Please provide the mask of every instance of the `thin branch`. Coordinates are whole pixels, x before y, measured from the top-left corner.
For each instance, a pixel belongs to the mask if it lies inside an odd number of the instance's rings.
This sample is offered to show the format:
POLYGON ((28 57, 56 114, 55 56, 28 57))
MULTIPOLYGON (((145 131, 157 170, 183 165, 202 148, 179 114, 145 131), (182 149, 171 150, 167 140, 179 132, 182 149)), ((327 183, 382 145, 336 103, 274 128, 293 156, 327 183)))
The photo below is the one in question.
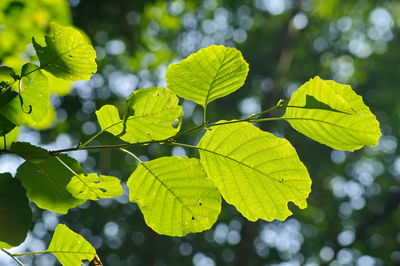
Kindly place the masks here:
POLYGON ((4 249, 0 249, 9 256, 20 265, 23 266, 24 266, 24 265, 18 258, 14 257, 18 255, 12 254, 4 249))
POLYGON ((76 176, 78 176, 78 174, 63 161, 57 156, 54 157, 66 168, 72 173, 76 176))
POLYGON ((100 131, 95 134, 90 138, 82 144, 78 146, 80 147, 84 147, 86 146, 92 141, 104 132, 104 130, 102 130, 100 131))
POLYGON ((131 156, 135 159, 140 163, 142 163, 142 162, 138 156, 137 156, 133 153, 125 149, 122 148, 118 149, 124 152, 131 156))

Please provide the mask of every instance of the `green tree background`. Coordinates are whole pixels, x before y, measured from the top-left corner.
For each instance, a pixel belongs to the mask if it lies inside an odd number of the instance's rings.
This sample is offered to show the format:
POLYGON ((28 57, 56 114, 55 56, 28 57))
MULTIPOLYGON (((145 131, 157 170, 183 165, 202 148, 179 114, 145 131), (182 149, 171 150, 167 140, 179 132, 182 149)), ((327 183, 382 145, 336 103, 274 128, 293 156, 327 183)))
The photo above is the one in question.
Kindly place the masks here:
MULTIPOLYGON (((399 90, 400 40, 400 3, 396 1, 281 0, 225 1, 212 0, 198 1, 134 1, 42 0, 38 1, 4 0, 0 4, 0 63, 17 67, 30 60, 34 61, 30 39, 43 34, 50 21, 56 21, 64 25, 73 24, 88 34, 97 52, 98 72, 90 81, 73 83, 70 93, 68 84, 54 81, 52 103, 56 111, 40 129, 51 128, 39 131, 21 127, 17 138, 52 149, 69 147, 87 139, 99 129, 94 112, 106 103, 123 106, 125 97, 138 88, 165 85, 164 75, 167 65, 211 44, 222 44, 239 48, 250 65, 250 71, 244 87, 235 93, 209 105, 209 121, 244 117, 272 106, 281 98, 287 99, 297 87, 315 75, 350 84, 377 116, 384 134, 378 146, 351 153, 334 150, 310 140, 291 129, 286 122, 270 122, 259 125, 264 129, 289 139, 308 168, 313 181, 308 209, 300 210, 292 205, 293 216, 284 221, 250 223, 232 207, 226 204, 215 226, 209 231, 177 238, 158 235, 145 225, 142 215, 135 204, 129 203, 127 195, 115 199, 90 202, 69 211, 68 215, 59 215, 33 207, 35 223, 26 241, 18 250, 41 251, 49 242, 57 223, 62 222, 91 242, 106 265, 356 265, 400 265, 400 159, 397 146, 400 118, 399 90)), ((76 158, 90 171, 116 176, 125 181, 138 164, 131 158, 115 151, 77 151, 69 155, 76 158)), ((174 148, 154 144, 134 150, 146 160, 172 154, 197 156, 196 152, 180 147, 174 148)), ((185 127, 189 128, 202 122, 202 111, 190 101, 183 101, 185 127)), ((14 173, 21 160, 11 155, 3 155, 0 159, 0 172, 10 171, 14 173)), ((54 265, 56 261, 51 254, 21 258, 28 265, 54 265)), ((96 141, 109 144, 117 139, 105 133, 96 141)), ((4 255, 0 255, 0 263, 10 263, 4 255)), ((186 141, 197 141, 189 136, 186 141)))

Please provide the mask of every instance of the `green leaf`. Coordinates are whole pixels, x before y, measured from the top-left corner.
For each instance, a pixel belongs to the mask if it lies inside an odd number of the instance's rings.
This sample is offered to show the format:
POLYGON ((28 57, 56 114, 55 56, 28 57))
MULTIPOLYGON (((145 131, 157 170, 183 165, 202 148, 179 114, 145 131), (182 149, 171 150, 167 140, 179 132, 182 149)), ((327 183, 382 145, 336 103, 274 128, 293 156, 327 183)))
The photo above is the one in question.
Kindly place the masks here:
MULTIPOLYGON (((68 210, 82 204, 85 200, 80 200, 73 197, 70 192, 67 191, 66 187, 74 175, 71 171, 66 168, 57 158, 51 157, 40 163, 34 163, 27 161, 22 164, 17 170, 16 177, 21 180, 22 184, 26 189, 28 198, 35 203, 38 207, 58 213, 66 214, 68 210)), ((84 171, 77 161, 65 155, 59 155, 58 157, 66 164, 77 173, 84 173, 84 171)))
POLYGON ((73 266, 82 265, 82 261, 85 260, 91 261, 96 255, 96 251, 94 247, 86 240, 80 235, 76 233, 63 224, 59 224, 56 229, 53 236, 47 251, 53 254, 60 262, 64 266, 73 266))
POLYGON ((16 75, 14 69, 11 68, 6 66, 0 66, 0 82, 4 82, 8 84, 14 82, 16 75))
POLYGON ((40 163, 50 158, 50 155, 48 151, 42 148, 38 147, 26 142, 14 142, 11 147, 10 150, 11 152, 16 154, 26 160, 35 163, 40 163))
POLYGON ((211 181, 207 177, 203 168, 198 159, 183 157, 164 157, 146 162, 140 164, 130 177, 127 183, 130 191, 129 197, 132 202, 136 202, 141 210, 148 226, 158 233, 173 236, 182 236, 192 232, 200 232, 209 229, 215 222, 220 212, 221 199, 217 189, 211 181))
POLYGON ((19 127, 16 127, 8 133, 6 135, 6 143, 3 142, 5 141, 0 141, 0 149, 4 149, 5 148, 4 145, 5 143, 7 148, 11 146, 12 143, 16 141, 17 136, 19 132, 19 127))
POLYGON ((71 181, 67 184, 67 189, 74 197, 78 199, 89 200, 98 200, 98 198, 111 198, 123 195, 122 187, 118 178, 110 176, 100 175, 100 176, 95 173, 91 173, 87 175, 83 174, 73 177, 71 181))
POLYGON ((379 123, 374 115, 364 103, 361 97, 354 92, 349 85, 343 85, 331 80, 323 80, 318 77, 315 77, 301 86, 291 97, 283 117, 288 121, 293 128, 310 138, 335 149, 350 151, 356 150, 366 145, 372 146, 377 144, 381 134, 379 127, 379 123))
MULTIPOLYGON (((208 130, 198 145, 201 161, 208 175, 214 182, 227 202, 234 205, 245 217, 251 221, 262 219, 269 221, 276 219, 284 221, 291 213, 287 206, 290 201, 304 209, 307 205, 306 200, 311 190, 311 180, 306 168, 299 159, 295 150, 286 139, 277 137, 246 122, 216 125, 208 130)), ((218 123, 225 123, 225 120, 218 123)))
POLYGON ((3 106, 7 104, 11 101, 18 96, 18 93, 10 89, 3 93, 0 93, 0 106, 3 106))
POLYGON ((230 48, 219 45, 213 45, 204 48, 175 64, 168 65, 166 76, 167 87, 179 96, 205 106, 212 101, 225 96, 237 90, 243 85, 249 70, 247 62, 243 58, 241 52, 234 48, 230 48))
POLYGON ((128 100, 128 115, 121 121, 117 107, 110 105, 106 105, 96 112, 97 118, 102 130, 119 137, 123 140, 132 143, 156 140, 163 140, 173 136, 179 131, 181 124, 181 118, 183 114, 182 108, 178 104, 178 99, 175 94, 165 88, 154 87, 138 90, 132 93, 128 100))
POLYGON ((22 243, 25 239, 32 223, 32 213, 26 193, 25 189, 22 186, 20 181, 14 178, 8 173, 0 174, 0 242, 0 246, 6 247, 6 244, 13 246, 16 246, 22 243))
POLYGON ((59 78, 65 79, 70 81, 87 80, 97 71, 97 65, 95 61, 96 53, 92 46, 82 34, 77 30, 70 27, 63 27, 54 22, 51 22, 49 33, 45 38, 47 46, 43 47, 36 42, 34 38, 31 40, 36 51, 42 68, 59 78))
POLYGON ((13 130, 13 129, 17 126, 1 114, 0 115, 0 136, 3 136, 7 134, 13 130))
POLYGON ((22 77, 22 86, 20 95, 23 101, 22 105, 19 97, 14 97, 9 103, 2 107, 0 107, 0 113, 10 121, 16 125, 26 124, 27 125, 32 126, 41 121, 47 114, 50 104, 50 93, 46 76, 40 71, 36 65, 27 63, 22 68, 22 73, 31 73, 26 76, 22 77))
POLYGON ((12 248, 13 246, 1 241, 0 242, 0 249, 7 248, 5 249, 12 248))

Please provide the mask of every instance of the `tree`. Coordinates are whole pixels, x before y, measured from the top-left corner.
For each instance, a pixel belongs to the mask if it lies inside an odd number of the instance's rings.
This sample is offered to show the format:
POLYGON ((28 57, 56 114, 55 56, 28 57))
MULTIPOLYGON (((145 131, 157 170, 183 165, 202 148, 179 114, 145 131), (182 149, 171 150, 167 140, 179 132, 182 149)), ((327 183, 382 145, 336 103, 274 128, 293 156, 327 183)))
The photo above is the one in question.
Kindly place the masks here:
MULTIPOLYGON (((211 110, 213 109, 209 109, 209 110, 208 112, 210 116, 214 116, 215 114, 215 112, 210 111, 211 110)), ((311 105, 313 103, 314 104, 316 103, 312 101, 314 100, 312 99, 310 99, 309 103, 311 100, 311 105)), ((210 108, 214 108, 216 107, 212 107, 210 104, 210 108)), ((319 107, 320 108, 322 108, 320 104, 319 107)), ((215 119, 214 119, 210 121, 215 121, 215 119)), ((252 69, 254 68, 253 66, 252 69)), ((326 106, 324 107, 326 108, 326 106)), ((252 67, 252 64, 251 65, 252 67)), ((304 78, 304 77, 303 76, 303 78, 304 78)), ((222 102, 221 101, 221 103, 222 103, 222 102)), ((318 102, 317 101, 317 103, 318 103, 318 102)), ((279 111, 279 108, 278 109, 279 111)), ((327 111, 328 110, 326 110, 326 111, 327 111)), ((342 109, 342 111, 343 111, 343 110, 342 109)), ((282 131, 281 130, 281 132, 282 132, 282 131)), ((154 146, 153 145, 153 147, 154 147, 154 146)), ((135 148, 135 150, 136 150, 136 149, 135 148)), ((139 151, 139 153, 140 153, 140 152, 139 151)), ((153 154, 153 156, 154 156, 154 155, 153 154)))

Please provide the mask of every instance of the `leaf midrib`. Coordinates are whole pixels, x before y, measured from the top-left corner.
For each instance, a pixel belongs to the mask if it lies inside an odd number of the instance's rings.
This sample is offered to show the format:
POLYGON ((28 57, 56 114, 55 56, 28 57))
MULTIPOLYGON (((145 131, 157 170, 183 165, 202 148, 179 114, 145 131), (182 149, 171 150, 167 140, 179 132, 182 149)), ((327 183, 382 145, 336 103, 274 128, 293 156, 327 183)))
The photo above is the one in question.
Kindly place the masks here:
MULTIPOLYGON (((282 184, 290 188, 300 191, 298 188, 290 186, 283 181, 281 182, 272 177, 265 173, 249 165, 237 160, 233 158, 217 152, 204 148, 197 146, 198 149, 204 151, 211 153, 215 155, 223 157, 223 158, 231 160, 252 170, 257 172, 262 175, 268 178, 272 181, 276 183, 282 184)), ((300 168, 299 170, 301 170, 300 168)))

